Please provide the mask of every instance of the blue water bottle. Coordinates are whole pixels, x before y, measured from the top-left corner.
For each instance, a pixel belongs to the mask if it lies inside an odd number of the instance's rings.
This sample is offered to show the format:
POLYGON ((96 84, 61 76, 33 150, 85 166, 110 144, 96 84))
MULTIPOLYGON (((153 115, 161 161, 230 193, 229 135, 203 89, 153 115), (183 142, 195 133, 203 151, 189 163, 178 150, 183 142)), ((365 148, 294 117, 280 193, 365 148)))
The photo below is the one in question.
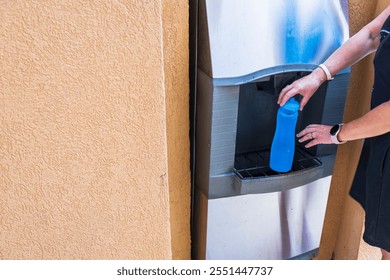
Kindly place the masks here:
POLYGON ((271 148, 270 159, 270 168, 275 171, 280 172, 287 172, 291 170, 294 156, 295 148, 295 130, 298 116, 299 104, 294 98, 290 98, 283 106, 279 108, 277 115, 276 131, 275 132, 271 148))

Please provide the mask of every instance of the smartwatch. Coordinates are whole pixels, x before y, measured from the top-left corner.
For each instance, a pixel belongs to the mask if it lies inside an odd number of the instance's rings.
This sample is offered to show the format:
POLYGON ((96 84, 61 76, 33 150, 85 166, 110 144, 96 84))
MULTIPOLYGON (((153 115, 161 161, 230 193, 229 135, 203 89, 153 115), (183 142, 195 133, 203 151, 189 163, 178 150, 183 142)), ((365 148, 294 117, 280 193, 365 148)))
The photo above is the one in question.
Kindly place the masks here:
POLYGON ((348 142, 346 141, 342 141, 344 142, 339 141, 337 137, 340 132, 342 128, 343 124, 337 124, 333 126, 330 131, 331 139, 331 141, 335 144, 342 144, 348 142))

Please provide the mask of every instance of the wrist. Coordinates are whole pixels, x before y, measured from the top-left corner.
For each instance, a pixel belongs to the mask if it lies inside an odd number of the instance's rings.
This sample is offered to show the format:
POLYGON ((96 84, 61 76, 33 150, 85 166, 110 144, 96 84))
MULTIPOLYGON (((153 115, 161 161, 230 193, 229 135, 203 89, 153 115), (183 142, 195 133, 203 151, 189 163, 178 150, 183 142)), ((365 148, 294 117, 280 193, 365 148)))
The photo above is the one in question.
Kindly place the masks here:
POLYGON ((330 135, 331 141, 335 144, 342 144, 346 142, 340 135, 341 132, 343 127, 343 124, 337 124, 333 126, 330 131, 330 135))
POLYGON ((333 78, 331 73, 327 66, 324 64, 320 64, 319 66, 326 76, 326 78, 329 82, 329 80, 333 80, 335 78, 333 78))
POLYGON ((327 81, 327 77, 324 71, 319 67, 317 67, 312 73, 312 74, 317 81, 318 82, 318 86, 319 86, 326 81, 327 81))
POLYGON ((340 129, 339 134, 338 132, 337 138, 339 142, 344 143, 348 141, 346 138, 345 132, 346 132, 345 128, 345 124, 344 123, 340 129))

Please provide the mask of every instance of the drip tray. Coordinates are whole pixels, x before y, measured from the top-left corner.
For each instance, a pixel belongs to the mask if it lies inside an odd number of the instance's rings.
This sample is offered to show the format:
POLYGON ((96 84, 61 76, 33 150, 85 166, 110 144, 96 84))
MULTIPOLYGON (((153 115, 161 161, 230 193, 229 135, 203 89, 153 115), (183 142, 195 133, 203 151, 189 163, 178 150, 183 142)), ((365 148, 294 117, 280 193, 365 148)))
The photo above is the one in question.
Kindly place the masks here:
POLYGON ((291 171, 284 173, 280 173, 273 170, 269 167, 270 157, 270 150, 268 149, 256 152, 247 153, 236 156, 235 161, 235 167, 234 172, 240 179, 261 178, 277 176, 285 176, 294 173, 299 173, 314 168, 319 167, 323 164, 319 159, 311 155, 299 147, 296 147, 292 169, 291 171))

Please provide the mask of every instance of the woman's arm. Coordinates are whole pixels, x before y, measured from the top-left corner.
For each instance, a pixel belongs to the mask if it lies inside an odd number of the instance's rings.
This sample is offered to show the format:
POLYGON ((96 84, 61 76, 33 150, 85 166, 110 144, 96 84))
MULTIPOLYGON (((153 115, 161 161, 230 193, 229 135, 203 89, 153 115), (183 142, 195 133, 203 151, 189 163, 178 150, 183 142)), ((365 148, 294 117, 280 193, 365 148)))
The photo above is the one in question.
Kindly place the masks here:
POLYGON ((332 76, 338 72, 351 65, 357 62, 369 54, 376 50, 379 45, 380 30, 388 16, 390 15, 390 5, 372 21, 364 27, 347 41, 328 58, 324 63, 329 70, 332 76))
POLYGON ((390 131, 390 100, 384 103, 373 109, 366 114, 361 117, 343 125, 338 137, 340 141, 347 141, 366 138, 377 136, 386 133, 390 131))
MULTIPOLYGON (((348 40, 329 57, 324 63, 332 76, 336 73, 357 62, 364 57, 376 50, 379 44, 379 36, 382 25, 390 14, 390 4, 385 10, 372 21, 364 27, 357 33, 348 40)), ((319 87, 327 78, 325 73, 322 69, 318 67, 311 74, 296 81, 282 90, 278 99, 278 105, 279 103, 282 107, 288 99, 297 94, 303 95, 300 108, 302 110, 309 100, 319 87)))
MULTIPOLYGON (((372 137, 384 134, 390 131, 390 100, 373 109, 361 117, 350 122, 344 124, 337 138, 341 142, 354 140, 372 137)), ((304 146, 308 148, 320 144, 331 144, 330 132, 331 126, 313 124, 308 126, 296 136, 300 138, 299 142, 311 141, 304 146)))

